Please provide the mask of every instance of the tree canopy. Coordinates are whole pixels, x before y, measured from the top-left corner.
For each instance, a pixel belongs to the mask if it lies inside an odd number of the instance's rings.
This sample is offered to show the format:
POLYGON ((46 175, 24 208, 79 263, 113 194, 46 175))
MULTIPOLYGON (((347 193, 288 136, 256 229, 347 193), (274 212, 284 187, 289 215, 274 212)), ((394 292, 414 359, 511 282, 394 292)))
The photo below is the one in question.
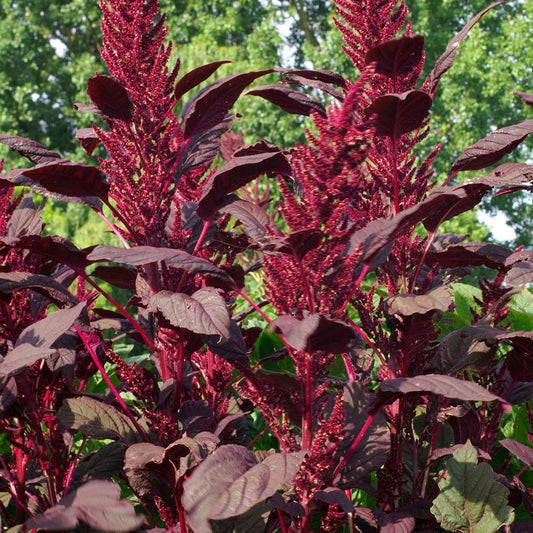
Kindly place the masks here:
MULTIPOLYGON (((73 102, 87 102, 85 92, 87 79, 96 72, 106 71, 98 53, 101 41, 100 16, 97 1, 69 0, 53 3, 48 0, 29 0, 17 3, 0 0, 0 128, 1 132, 31 138, 64 155, 81 160, 85 157, 74 138, 75 127, 87 127, 93 118, 73 110, 73 102)), ((216 0, 161 0, 162 11, 166 13, 176 60, 180 57, 182 74, 206 62, 229 59, 234 62, 220 69, 218 75, 279 65, 333 70, 353 79, 353 66, 342 52, 342 37, 334 25, 332 8, 328 0, 237 0, 232 2, 216 0)), ((439 179, 444 180, 453 161, 465 148, 494 130, 530 117, 530 110, 511 92, 518 91, 530 92, 533 80, 531 64, 526 59, 533 44, 530 28, 533 17, 533 3, 516 1, 495 8, 480 21, 460 48, 456 62, 441 84, 431 112, 431 131, 426 141, 427 150, 440 143, 442 148, 435 165, 439 179)), ((413 30, 425 37, 427 54, 425 70, 427 74, 450 40, 468 19, 487 5, 481 0, 464 3, 453 0, 408 1, 413 30)), ((303 139, 305 123, 300 117, 288 116, 261 99, 245 97, 235 110, 242 115, 235 127, 251 140, 263 138, 287 147, 296 140, 303 139)), ((484 207, 492 212, 501 209, 516 233, 516 244, 532 242, 527 222, 533 215, 533 207, 524 196, 511 195, 499 198, 484 207)), ((22 164, 15 155, 0 146, 0 157, 6 158, 6 168, 22 164)), ((527 143, 513 158, 524 161, 529 157, 527 143)), ((472 231, 482 234, 471 212, 472 231)))

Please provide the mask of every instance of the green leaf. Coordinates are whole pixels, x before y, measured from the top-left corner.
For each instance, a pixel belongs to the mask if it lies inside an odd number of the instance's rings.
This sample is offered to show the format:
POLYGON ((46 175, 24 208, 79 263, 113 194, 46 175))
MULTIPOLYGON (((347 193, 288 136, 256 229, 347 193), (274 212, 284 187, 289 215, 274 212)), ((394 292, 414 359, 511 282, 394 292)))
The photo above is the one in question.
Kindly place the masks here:
POLYGON ((78 430, 86 437, 100 439, 106 439, 121 440, 132 443, 140 440, 138 433, 130 420, 113 406, 109 405, 88 397, 66 399, 57 414, 58 418, 63 425, 70 429, 78 430))
POLYGON ((491 467, 486 463, 478 464, 478 453, 469 441, 456 452, 448 461, 446 470, 437 483, 441 492, 433 502, 431 511, 444 530, 456 532, 481 533, 495 533, 502 525, 510 525, 514 519, 514 511, 506 504, 509 491, 496 480, 496 476, 491 467))

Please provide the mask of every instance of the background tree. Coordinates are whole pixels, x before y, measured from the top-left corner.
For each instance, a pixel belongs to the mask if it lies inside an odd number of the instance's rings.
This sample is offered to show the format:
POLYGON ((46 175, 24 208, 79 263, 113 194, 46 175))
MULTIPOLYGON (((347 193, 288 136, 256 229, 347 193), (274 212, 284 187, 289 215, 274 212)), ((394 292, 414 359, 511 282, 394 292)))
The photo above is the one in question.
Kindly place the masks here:
MULTIPOLYGON (((75 128, 89 125, 94 118, 73 111, 72 103, 86 100, 86 81, 96 71, 105 72, 98 53, 101 36, 97 1, 67 0, 55 3, 48 0, 30 0, 18 3, 0 0, 0 100, 0 132, 30 137, 53 149, 61 148, 63 155, 83 161, 85 157, 74 138, 75 128)), ((341 51, 341 35, 334 26, 332 7, 328 0, 241 0, 232 1, 208 0, 161 0, 162 10, 167 13, 176 58, 180 56, 182 73, 207 62, 229 58, 235 63, 223 67, 217 75, 278 65, 333 70, 353 79, 353 66, 341 51)), ((519 122, 530 116, 529 110, 511 92, 517 90, 531 93, 533 82, 532 68, 526 59, 533 44, 530 28, 533 17, 533 2, 515 1, 495 9, 484 17, 461 46, 454 66, 442 82, 432 110, 432 129, 425 145, 429 147, 442 142, 442 149, 435 166, 439 179, 444 180, 452 162, 464 149, 496 128, 519 122)), ((476 13, 487 6, 483 0, 474 0, 466 4, 455 0, 407 1, 414 31, 425 36, 427 53, 425 70, 427 74, 454 34, 476 13)), ((287 116, 259 98, 247 97, 240 102, 236 110, 242 116, 235 126, 249 141, 263 137, 283 147, 303 138, 305 122, 300 117, 287 116)), ((532 241, 527 222, 533 214, 533 208, 526 195, 502 196, 483 206, 494 215, 498 209, 503 212, 516 233, 516 245, 532 241)), ((487 230, 477 222, 475 214, 471 211, 460 224, 468 224, 472 239, 487 237, 487 230)), ((0 146, 0 157, 6 157, 6 168, 24 164, 0 146)), ((515 160, 528 160, 530 149, 527 144, 513 156, 515 160)), ((81 216, 80 207, 68 207, 74 218, 81 216)), ((66 223, 56 214, 56 223, 66 223)))

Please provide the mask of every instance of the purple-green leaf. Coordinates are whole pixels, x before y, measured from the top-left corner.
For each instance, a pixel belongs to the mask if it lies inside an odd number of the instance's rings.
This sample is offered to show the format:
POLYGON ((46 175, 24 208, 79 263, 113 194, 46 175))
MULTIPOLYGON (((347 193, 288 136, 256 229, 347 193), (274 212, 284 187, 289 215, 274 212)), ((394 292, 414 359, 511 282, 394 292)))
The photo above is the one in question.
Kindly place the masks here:
POLYGON ((507 438, 499 441, 499 444, 503 446, 510 452, 514 455, 524 463, 531 469, 533 468, 533 448, 525 445, 512 439, 507 438))
POLYGON ((383 308, 386 315, 391 317, 397 314, 404 317, 416 315, 424 315, 430 313, 436 313, 441 314, 449 310, 453 303, 449 290, 445 285, 434 289, 424 294, 417 295, 411 294, 402 294, 388 298, 383 303, 383 308))
POLYGON ((27 522, 27 528, 31 530, 33 528, 48 531, 57 531, 74 530, 81 521, 93 528, 103 532, 118 533, 131 531, 139 527, 144 521, 144 517, 136 515, 133 505, 127 500, 120 500, 121 488, 116 484, 108 481, 98 480, 93 480, 70 492, 56 505, 43 513, 35 516, 27 522))

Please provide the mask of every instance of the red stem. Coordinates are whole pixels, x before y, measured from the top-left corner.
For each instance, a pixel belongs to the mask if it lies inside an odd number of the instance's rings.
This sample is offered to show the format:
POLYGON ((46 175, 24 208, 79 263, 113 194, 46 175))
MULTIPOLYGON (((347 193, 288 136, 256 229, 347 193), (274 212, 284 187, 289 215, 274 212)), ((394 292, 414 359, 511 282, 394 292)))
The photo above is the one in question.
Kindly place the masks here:
POLYGON ((354 442, 344 457, 335 470, 332 476, 331 480, 333 481, 346 464, 351 456, 355 451, 365 434, 368 429, 372 423, 378 411, 368 416, 367 420, 362 428, 359 433, 354 442))
POLYGON ((86 339, 82 331, 75 326, 73 326, 83 342, 91 357, 101 374, 104 380, 109 387, 125 414, 130 420, 138 432, 141 437, 145 442, 150 442, 144 431, 140 426, 128 407, 123 400, 108 376, 103 366, 99 360, 96 354, 86 339))

